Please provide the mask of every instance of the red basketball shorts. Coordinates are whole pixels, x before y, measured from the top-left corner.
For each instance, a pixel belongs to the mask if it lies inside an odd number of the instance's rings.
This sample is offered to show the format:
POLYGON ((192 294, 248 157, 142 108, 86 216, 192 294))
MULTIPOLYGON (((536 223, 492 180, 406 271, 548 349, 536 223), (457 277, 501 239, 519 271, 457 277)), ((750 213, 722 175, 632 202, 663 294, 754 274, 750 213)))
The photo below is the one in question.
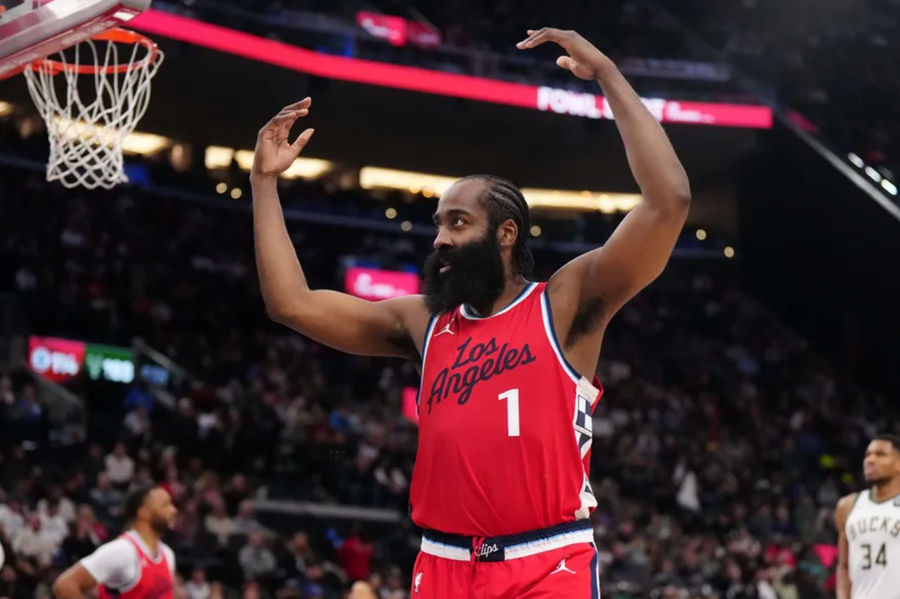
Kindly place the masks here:
POLYGON ((422 544, 412 575, 411 599, 600 599, 598 560, 591 524, 587 521, 566 524, 522 534, 489 538, 476 538, 425 531, 422 544))

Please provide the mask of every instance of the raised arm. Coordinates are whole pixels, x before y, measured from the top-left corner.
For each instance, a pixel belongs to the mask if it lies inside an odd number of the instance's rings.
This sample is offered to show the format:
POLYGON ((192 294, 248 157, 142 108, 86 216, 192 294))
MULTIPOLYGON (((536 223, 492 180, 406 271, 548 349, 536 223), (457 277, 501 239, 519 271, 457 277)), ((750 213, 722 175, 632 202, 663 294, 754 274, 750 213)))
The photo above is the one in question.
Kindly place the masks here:
POLYGON ((846 535, 846 522, 858 495, 855 493, 844 497, 839 501, 835 510, 835 522, 838 534, 838 546, 839 552, 836 567, 836 599, 851 599, 851 582, 849 572, 849 550, 848 541, 846 535))
MULTIPOLYGON (((635 294, 659 276, 668 261, 686 218, 690 204, 690 190, 687 176, 663 129, 646 108, 637 94, 611 60, 576 32, 549 28, 528 30, 529 37, 518 44, 519 49, 530 49, 547 42, 555 42, 568 53, 557 58, 557 64, 582 79, 595 81, 601 86, 623 140, 630 168, 642 192, 643 200, 627 215, 602 247, 579 256, 561 268, 550 280, 549 292, 558 334, 564 338, 564 348, 571 349, 579 339, 586 339, 587 353, 599 354, 599 340, 610 317, 635 294)), ((597 356, 568 356, 592 371, 597 356)))
POLYGON ((557 64, 583 79, 596 81, 601 87, 615 117, 615 122, 623 140, 629 165, 644 198, 623 220, 603 247, 576 258, 557 273, 564 279, 569 293, 576 291, 582 301, 602 300, 607 311, 614 311, 659 275, 667 263, 686 218, 690 203, 690 190, 687 176, 663 129, 646 108, 637 94, 611 60, 576 32, 545 28, 538 31, 529 31, 529 37, 518 45, 522 49, 532 48, 546 42, 555 42, 568 53, 557 58, 557 64))
POLYGON ((250 179, 253 195, 254 235, 256 259, 262 293, 268 315, 273 319, 323 344, 345 352, 363 355, 415 357, 418 343, 427 325, 427 316, 422 296, 411 296, 376 302, 372 302, 330 290, 310 290, 287 230, 277 191, 277 177, 292 164, 312 136, 313 129, 305 129, 292 144, 288 139, 291 128, 297 119, 308 114, 311 100, 307 98, 286 107, 259 131, 250 179))

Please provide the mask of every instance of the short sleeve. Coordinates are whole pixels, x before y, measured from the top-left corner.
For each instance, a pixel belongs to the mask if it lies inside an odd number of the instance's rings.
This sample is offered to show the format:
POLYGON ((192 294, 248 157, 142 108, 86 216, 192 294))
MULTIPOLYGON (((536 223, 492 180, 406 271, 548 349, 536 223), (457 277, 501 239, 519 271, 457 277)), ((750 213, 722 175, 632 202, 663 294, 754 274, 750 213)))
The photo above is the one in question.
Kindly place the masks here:
POLYGON ((80 563, 97 582, 111 589, 122 590, 129 588, 137 581, 140 572, 137 551, 131 543, 124 539, 117 539, 100 547, 92 554, 82 559, 80 563))

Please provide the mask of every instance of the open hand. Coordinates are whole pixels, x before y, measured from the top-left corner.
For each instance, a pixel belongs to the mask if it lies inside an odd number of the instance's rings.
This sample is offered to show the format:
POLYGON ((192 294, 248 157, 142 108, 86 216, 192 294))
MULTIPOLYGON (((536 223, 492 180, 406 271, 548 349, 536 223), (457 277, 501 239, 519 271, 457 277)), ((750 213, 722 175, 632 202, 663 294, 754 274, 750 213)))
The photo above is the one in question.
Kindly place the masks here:
POLYGON ((556 62, 562 68, 569 70, 581 79, 588 80, 597 80, 603 71, 609 68, 612 62, 606 55, 575 31, 544 27, 538 30, 527 30, 528 37, 516 45, 521 50, 533 48, 546 42, 554 42, 563 48, 568 55, 560 56, 556 62))
POLYGON ((314 132, 312 128, 305 129, 293 143, 289 143, 289 135, 292 127, 296 120, 307 115, 311 104, 311 98, 307 98, 285 107, 260 130, 258 135, 251 174, 258 175, 277 176, 289 168, 308 142, 314 132))

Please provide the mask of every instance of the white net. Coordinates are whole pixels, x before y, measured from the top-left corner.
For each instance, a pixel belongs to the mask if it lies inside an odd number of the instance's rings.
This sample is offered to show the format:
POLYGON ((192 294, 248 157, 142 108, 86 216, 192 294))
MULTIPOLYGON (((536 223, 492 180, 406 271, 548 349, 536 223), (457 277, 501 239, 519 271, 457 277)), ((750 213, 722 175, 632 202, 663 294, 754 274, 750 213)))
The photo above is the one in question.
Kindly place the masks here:
POLYGON ((124 171, 123 142, 146 112, 150 99, 151 81, 163 60, 163 53, 148 39, 123 31, 133 37, 113 35, 109 40, 105 34, 83 42, 25 71, 30 94, 47 126, 50 145, 47 173, 47 181, 57 181, 69 188, 81 186, 90 189, 100 187, 109 189, 128 180, 124 171))

